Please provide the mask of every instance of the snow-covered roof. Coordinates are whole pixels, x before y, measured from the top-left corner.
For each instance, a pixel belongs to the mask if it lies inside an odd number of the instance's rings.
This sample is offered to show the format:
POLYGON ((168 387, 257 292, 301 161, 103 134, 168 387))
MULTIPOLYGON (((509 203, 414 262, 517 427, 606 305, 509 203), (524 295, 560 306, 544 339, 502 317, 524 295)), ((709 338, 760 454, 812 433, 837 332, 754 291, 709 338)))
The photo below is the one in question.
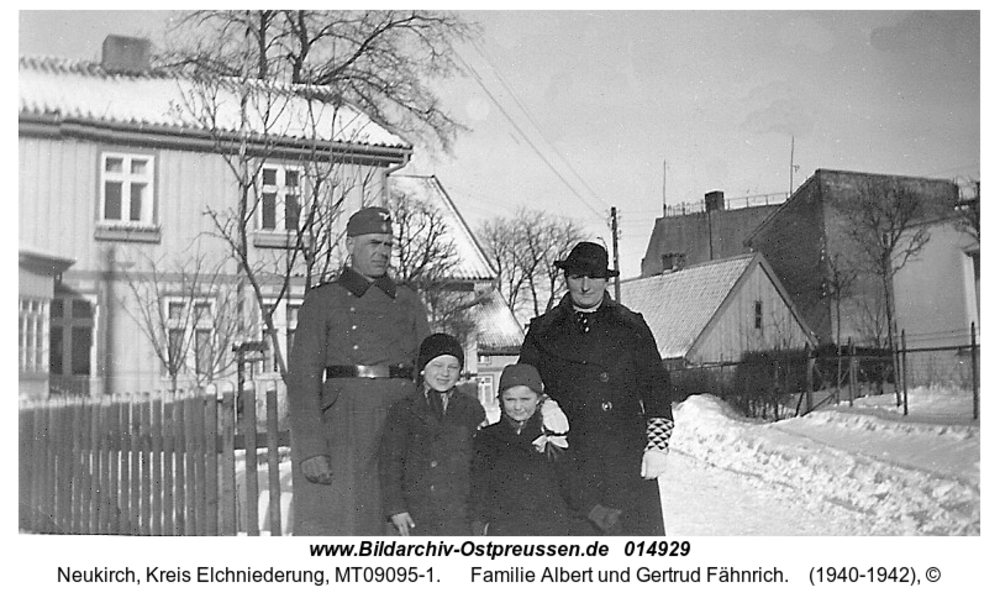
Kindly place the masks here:
POLYGON ((492 288, 489 294, 479 303, 470 310, 476 326, 480 354, 496 353, 509 354, 517 354, 523 342, 524 336, 524 331, 512 312, 504 302, 497 288, 492 288))
MULTIPOLYGON (((127 128, 145 129, 156 127, 183 130, 206 130, 205 119, 196 116, 207 103, 196 99, 205 97, 204 88, 190 79, 161 74, 119 74, 107 72, 96 63, 47 57, 21 57, 19 61, 19 114, 50 118, 60 121, 80 120, 127 128)), ((320 141, 395 148, 410 148, 410 144, 349 105, 336 109, 331 104, 304 97, 305 87, 286 86, 282 91, 271 86, 269 93, 257 95, 271 99, 258 101, 259 110, 251 108, 249 126, 253 132, 294 139, 316 138, 320 141), (262 116, 265 103, 271 113, 266 119, 262 116)), ((214 129, 226 132, 238 132, 240 127, 238 94, 232 89, 220 88, 210 104, 218 109, 214 129)))
POLYGON ((496 273, 488 261, 483 250, 466 222, 437 178, 432 175, 406 175, 397 173, 389 177, 390 188, 393 192, 400 193, 416 200, 425 202, 439 210, 446 223, 459 258, 459 265, 450 274, 453 278, 467 280, 492 280, 496 278, 496 273))
POLYGON ((655 276, 621 281, 621 301, 631 309, 642 314, 653 333, 662 358, 667 359, 684 357, 688 352, 754 258, 753 253, 727 259, 718 260, 655 276))

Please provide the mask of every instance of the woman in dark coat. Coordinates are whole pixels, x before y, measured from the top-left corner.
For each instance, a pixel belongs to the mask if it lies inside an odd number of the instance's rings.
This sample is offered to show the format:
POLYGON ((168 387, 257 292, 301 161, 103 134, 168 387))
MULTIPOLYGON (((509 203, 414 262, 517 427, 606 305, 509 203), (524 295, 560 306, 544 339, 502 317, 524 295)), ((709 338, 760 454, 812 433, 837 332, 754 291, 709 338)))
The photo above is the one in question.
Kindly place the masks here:
POLYGON ((577 245, 566 260, 555 262, 565 273, 569 292, 556 307, 531 322, 518 361, 537 367, 548 395, 558 400, 570 423, 569 441, 585 484, 596 492, 597 501, 610 508, 622 510, 621 519, 608 533, 619 535, 663 535, 664 531, 657 475, 662 475, 673 425, 670 383, 652 335, 642 316, 613 301, 606 292, 607 280, 619 273, 607 268, 607 252, 599 245, 584 242, 577 245))

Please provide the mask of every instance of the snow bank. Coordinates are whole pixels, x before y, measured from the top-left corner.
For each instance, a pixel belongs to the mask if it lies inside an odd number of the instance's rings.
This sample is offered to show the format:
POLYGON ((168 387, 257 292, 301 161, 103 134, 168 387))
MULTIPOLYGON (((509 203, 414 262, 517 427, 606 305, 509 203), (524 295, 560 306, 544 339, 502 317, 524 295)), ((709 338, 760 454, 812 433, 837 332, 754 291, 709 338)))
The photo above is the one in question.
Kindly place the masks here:
MULTIPOLYGON (((817 412, 805 417, 768 424, 740 417, 719 398, 709 395, 693 395, 675 408, 676 428, 672 448, 716 466, 735 471, 762 485, 782 486, 798 494, 803 502, 816 509, 846 508, 863 515, 870 524, 869 535, 976 535, 980 534, 979 425, 913 423, 878 417, 870 412, 856 412, 843 407, 817 412)), ((862 402, 858 408, 872 408, 862 402)))

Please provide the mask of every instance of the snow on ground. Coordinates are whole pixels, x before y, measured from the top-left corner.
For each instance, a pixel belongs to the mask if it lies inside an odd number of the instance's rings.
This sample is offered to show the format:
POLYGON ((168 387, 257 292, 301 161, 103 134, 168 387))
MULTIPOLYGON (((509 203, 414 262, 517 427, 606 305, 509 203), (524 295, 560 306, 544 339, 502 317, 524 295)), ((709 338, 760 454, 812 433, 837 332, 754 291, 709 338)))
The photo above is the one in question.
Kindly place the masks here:
POLYGON ((921 417, 903 416, 891 394, 855 399, 853 407, 842 403, 802 417, 770 423, 742 418, 716 396, 693 395, 675 408, 676 428, 671 450, 676 454, 671 464, 680 470, 666 477, 690 489, 664 487, 665 519, 678 507, 670 501, 699 501, 699 528, 684 533, 711 535, 765 534, 770 535, 978 535, 980 531, 980 424, 968 417, 969 394, 922 390, 910 393, 910 410, 921 417), (719 514, 728 510, 742 511, 755 501, 773 505, 772 509, 752 508, 738 517, 719 514), (700 492, 698 484, 709 483, 709 492, 700 492), (695 493, 685 499, 683 492, 695 493))
MULTIPOLYGON (((971 400, 968 394, 918 390, 910 393, 910 415, 903 416, 892 395, 871 396, 825 408, 803 417, 773 423, 743 418, 716 396, 695 394, 675 407, 676 428, 671 445, 668 473, 660 480, 667 535, 857 536, 870 535, 980 535, 980 426, 969 417, 971 400)), ((281 463, 283 532, 290 533, 291 476, 287 457, 281 463)), ((262 530, 269 529, 266 469, 259 470, 260 493, 257 508, 262 530)), ((242 470, 236 485, 245 493, 242 470)))

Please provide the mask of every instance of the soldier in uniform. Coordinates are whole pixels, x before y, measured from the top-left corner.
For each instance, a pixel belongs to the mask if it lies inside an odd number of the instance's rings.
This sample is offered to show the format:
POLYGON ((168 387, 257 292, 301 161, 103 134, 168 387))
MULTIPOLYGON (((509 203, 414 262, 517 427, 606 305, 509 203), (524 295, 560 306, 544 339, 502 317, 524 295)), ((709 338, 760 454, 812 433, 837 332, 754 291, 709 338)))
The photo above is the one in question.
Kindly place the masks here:
POLYGON ((566 259, 554 262, 564 273, 569 290, 556 307, 531 322, 518 361, 534 365, 541 375, 547 394, 558 401, 570 422, 569 443, 573 448, 585 484, 596 492, 597 501, 609 510, 590 514, 588 520, 576 520, 576 533, 624 535, 664 535, 664 530, 657 477, 664 473, 670 436, 673 428, 670 383, 652 334, 642 316, 613 301, 607 292, 608 279, 620 273, 608 269, 608 252, 596 243, 583 242, 576 245, 566 259))
POLYGON ((387 275, 393 241, 390 215, 383 207, 360 209, 347 223, 347 245, 350 261, 337 280, 309 289, 301 307, 289 363, 288 396, 292 438, 293 472, 294 534, 342 536, 381 535, 387 531, 380 498, 378 471, 378 449, 385 416, 392 405, 414 391, 413 365, 421 342, 430 334, 425 310, 415 291, 396 283, 387 275))

